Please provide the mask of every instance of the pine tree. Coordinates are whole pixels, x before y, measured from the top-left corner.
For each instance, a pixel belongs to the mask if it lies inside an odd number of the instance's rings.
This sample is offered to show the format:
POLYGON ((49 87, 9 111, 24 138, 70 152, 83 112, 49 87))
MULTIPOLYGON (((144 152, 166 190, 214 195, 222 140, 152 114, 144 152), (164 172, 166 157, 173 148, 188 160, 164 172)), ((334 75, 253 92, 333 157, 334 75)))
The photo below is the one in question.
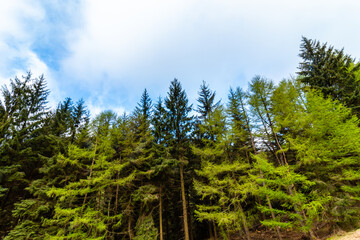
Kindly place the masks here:
POLYGON ((167 113, 164 107, 163 102, 161 98, 160 97, 154 107, 154 111, 152 119, 152 135, 154 136, 154 140, 156 144, 162 145, 167 141, 166 137, 168 136, 167 131, 167 113))
POLYGON ((239 86, 235 91, 231 87, 228 97, 228 103, 227 110, 231 132, 230 136, 231 136, 233 144, 231 150, 229 154, 233 155, 233 159, 239 156, 250 161, 251 143, 250 134, 251 130, 250 129, 249 120, 246 114, 245 103, 246 95, 239 86))
POLYGON ((171 82, 168 94, 165 100, 165 105, 167 110, 169 134, 171 138, 169 139, 168 143, 171 149, 174 158, 176 158, 179 162, 180 181, 181 189, 181 195, 183 212, 184 230, 185 240, 189 240, 188 218, 187 213, 188 210, 185 192, 184 167, 186 163, 185 155, 186 149, 189 143, 189 139, 188 135, 190 131, 191 127, 191 122, 192 118, 188 116, 191 110, 191 106, 188 105, 188 100, 185 92, 182 88, 180 83, 176 78, 171 82))
MULTIPOLYGON (((164 207, 170 203, 166 200, 170 198, 169 192, 173 191, 171 187, 173 183, 174 170, 177 164, 177 160, 171 157, 169 150, 167 147, 166 143, 169 137, 168 133, 167 122, 167 113, 163 105, 162 99, 160 97, 154 107, 154 110, 152 118, 152 134, 154 138, 154 142, 152 146, 152 150, 154 153, 154 159, 153 163, 151 167, 154 172, 152 176, 151 181, 158 187, 159 205, 159 234, 160 240, 167 239, 171 234, 166 235, 164 228, 164 222, 166 226, 168 224, 166 220, 168 215, 164 216, 163 212, 169 211, 164 207)), ((167 234, 169 231, 167 228, 167 234)))
POLYGON ((209 117, 209 116, 215 109, 220 103, 221 102, 216 102, 215 104, 215 97, 216 93, 210 90, 208 85, 207 85, 205 81, 203 81, 201 86, 200 87, 200 91, 198 92, 199 96, 199 98, 197 100, 199 103, 197 107, 197 111, 201 116, 202 119, 205 119, 209 117))
POLYGON ((360 63, 356 62, 350 55, 344 53, 344 49, 338 50, 331 46, 327 46, 327 43, 321 44, 319 41, 308 39, 303 36, 299 56, 303 59, 300 63, 298 73, 301 77, 301 81, 314 89, 320 90, 324 95, 324 96, 332 98, 333 100, 337 99, 345 105, 353 109, 354 113, 359 116, 360 110, 360 88, 359 79, 360 63))
MULTIPOLYGON (((52 156, 56 150, 56 142, 44 129, 44 123, 48 114, 47 99, 49 92, 46 87, 46 82, 44 76, 33 78, 30 72, 21 79, 16 77, 10 83, 10 88, 4 86, 1 91, 3 98, 3 103, 1 103, 1 120, 3 124, 1 127, 0 163, 2 180, 0 189, 2 193, 1 204, 4 225, 4 229, 15 226, 17 216, 10 217, 15 203, 32 196, 24 189, 29 186, 30 182, 40 177, 39 168, 43 165, 47 158, 52 156)), ((28 227, 29 232, 31 227, 28 227)))

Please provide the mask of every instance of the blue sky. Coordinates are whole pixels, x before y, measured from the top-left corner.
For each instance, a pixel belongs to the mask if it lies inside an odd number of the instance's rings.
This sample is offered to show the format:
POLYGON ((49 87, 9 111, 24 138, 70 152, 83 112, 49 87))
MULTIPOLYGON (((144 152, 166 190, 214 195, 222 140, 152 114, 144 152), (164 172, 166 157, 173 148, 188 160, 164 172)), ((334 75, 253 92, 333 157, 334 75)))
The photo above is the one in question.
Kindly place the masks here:
POLYGON ((246 88, 249 80, 256 75, 262 75, 277 82, 296 73, 299 60, 299 47, 302 36, 326 42, 338 48, 345 48, 345 52, 360 58, 360 36, 357 29, 360 24, 360 2, 356 1, 308 0, 294 1, 184 0, 150 0, 114 1, 107 0, 89 1, 51 1, 17 0, 15 1, 3 1, 0 10, 0 85, 8 84, 10 78, 23 75, 26 71, 31 70, 35 76, 44 74, 51 92, 49 102, 53 106, 66 97, 70 97, 75 101, 83 97, 93 116, 104 109, 111 109, 120 114, 125 111, 131 112, 139 99, 143 90, 147 88, 154 102, 160 96, 166 96, 170 82, 175 78, 179 79, 187 93, 191 102, 195 105, 200 84, 204 79, 217 94, 218 98, 225 102, 229 88, 238 86, 246 88))

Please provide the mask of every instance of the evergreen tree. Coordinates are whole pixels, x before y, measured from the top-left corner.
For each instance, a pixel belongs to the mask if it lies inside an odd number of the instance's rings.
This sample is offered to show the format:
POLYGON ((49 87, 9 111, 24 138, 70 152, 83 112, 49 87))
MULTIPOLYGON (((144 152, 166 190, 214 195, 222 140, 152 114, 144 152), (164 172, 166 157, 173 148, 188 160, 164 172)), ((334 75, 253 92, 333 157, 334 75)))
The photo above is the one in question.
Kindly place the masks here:
POLYGON ((231 140, 233 143, 229 154, 232 155, 232 158, 236 158, 239 156, 244 159, 248 159, 250 162, 250 157, 249 153, 251 150, 250 129, 249 120, 246 114, 246 99, 247 97, 245 93, 242 89, 238 87, 234 91, 231 87, 228 97, 228 103, 227 110, 229 122, 231 133, 230 135, 232 139, 231 140))
POLYGON ((358 182, 360 178, 358 172, 359 166, 358 162, 359 154, 358 150, 359 138, 359 121, 357 117, 351 115, 351 110, 345 107, 337 102, 330 99, 325 99, 316 92, 307 92, 305 104, 301 106, 302 110, 297 112, 298 116, 292 120, 296 123, 296 131, 302 134, 290 135, 286 136, 290 144, 291 148, 295 150, 297 159, 299 159, 298 170, 310 180, 316 183, 308 192, 309 196, 314 195, 329 201, 323 201, 319 207, 323 222, 328 222, 333 226, 337 224, 343 227, 347 227, 356 224, 359 214, 358 182))
POLYGON ((185 92, 182 88, 180 83, 176 78, 171 82, 168 94, 165 100, 165 105, 167 110, 169 135, 170 135, 169 144, 173 157, 179 161, 180 173, 181 197, 183 212, 184 230, 185 240, 189 240, 188 217, 187 212, 188 210, 185 192, 184 167, 186 163, 185 154, 187 147, 189 143, 189 134, 191 127, 191 122, 192 118, 188 116, 191 110, 191 106, 188 105, 188 100, 185 92))
MULTIPOLYGON (((204 124, 209 126, 213 126, 214 139, 203 139, 203 147, 199 148, 194 146, 192 147, 194 154, 200 156, 201 160, 201 169, 196 171, 198 178, 194 180, 194 185, 195 189, 202 199, 201 204, 197 205, 196 215, 199 221, 207 220, 209 223, 209 233, 210 237, 217 236, 216 226, 211 227, 212 223, 219 227, 224 238, 228 238, 228 233, 238 231, 236 230, 244 229, 248 240, 250 238, 247 220, 242 205, 247 198, 249 189, 246 180, 248 177, 246 171, 248 171, 250 166, 247 162, 242 159, 229 159, 227 152, 232 143, 229 137, 226 126, 226 120, 223 108, 220 106, 207 116, 208 117, 204 124)), ((206 127, 201 129, 206 131, 206 127)))
POLYGON ((215 90, 214 92, 210 90, 208 85, 203 81, 201 86, 200 87, 200 91, 198 92, 199 96, 198 100, 197 98, 198 103, 199 103, 197 107, 197 111, 200 115, 202 119, 205 119, 209 117, 209 116, 215 109, 219 104, 221 102, 216 102, 215 104, 215 90))
POLYGON ((303 36, 299 56, 303 59, 299 66, 299 75, 302 77, 300 81, 315 89, 320 90, 324 95, 324 96, 332 98, 333 100, 337 99, 345 105, 353 109, 353 110, 359 117, 360 109, 360 86, 359 77, 360 63, 356 62, 350 55, 344 53, 344 49, 338 50, 331 46, 327 46, 327 43, 321 44, 319 41, 308 39, 303 36))
POLYGON ((47 158, 52 156, 56 150, 56 143, 52 137, 47 135, 43 127, 48 114, 47 99, 49 92, 46 87, 46 81, 42 74, 39 78, 33 78, 30 72, 21 79, 16 77, 10 83, 10 88, 4 86, 1 92, 3 97, 3 101, 0 108, 2 125, 1 128, 0 160, 1 192, 1 207, 3 216, 1 225, 6 229, 16 226, 15 216, 11 218, 11 211, 14 207, 14 203, 30 196, 29 192, 24 189, 29 186, 30 182, 41 177, 39 173, 39 168, 43 165, 47 158))
POLYGON ((167 136, 169 136, 167 130, 167 113, 164 107, 163 102, 161 98, 159 98, 155 106, 154 107, 154 111, 152 119, 152 128, 153 126, 152 135, 153 133, 155 143, 162 145, 167 141, 167 136))

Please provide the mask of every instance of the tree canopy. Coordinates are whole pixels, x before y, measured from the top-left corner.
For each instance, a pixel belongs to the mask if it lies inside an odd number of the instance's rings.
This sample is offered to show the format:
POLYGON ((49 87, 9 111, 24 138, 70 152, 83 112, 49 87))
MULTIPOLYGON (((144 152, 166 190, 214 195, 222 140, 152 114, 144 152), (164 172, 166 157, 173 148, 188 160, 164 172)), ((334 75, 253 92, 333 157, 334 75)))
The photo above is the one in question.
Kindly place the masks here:
POLYGON ((299 74, 295 77, 276 82, 259 75, 251 79, 247 90, 236 86, 230 88, 226 102, 219 101, 215 93, 206 82, 202 82, 194 109, 178 78, 173 80, 165 97, 153 102, 146 88, 143 92, 133 112, 119 115, 108 109, 91 119, 85 101, 66 98, 53 109, 49 108, 47 100, 50 93, 43 75, 34 78, 30 72, 21 78, 16 77, 1 89, 2 100, 0 104, 0 202, 1 206, 0 237, 4 239, 184 239, 264 239, 264 237, 281 239, 320 239, 338 229, 350 229, 360 226, 360 137, 359 118, 360 100, 359 63, 341 50, 304 37, 300 49, 299 74))

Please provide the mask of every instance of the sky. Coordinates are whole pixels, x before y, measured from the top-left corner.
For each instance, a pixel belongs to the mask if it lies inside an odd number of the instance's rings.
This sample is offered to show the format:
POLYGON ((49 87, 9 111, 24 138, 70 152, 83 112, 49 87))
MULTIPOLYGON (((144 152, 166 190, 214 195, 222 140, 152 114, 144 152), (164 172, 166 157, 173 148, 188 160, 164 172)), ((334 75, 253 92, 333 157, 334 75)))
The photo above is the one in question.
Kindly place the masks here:
POLYGON ((104 110, 110 109, 119 114, 132 112, 146 87, 154 103, 160 97, 166 97, 171 82, 175 77, 180 81, 188 96, 190 102, 196 106, 197 95, 202 81, 206 82, 212 90, 216 91, 217 98, 226 103, 229 89, 239 87, 246 89, 250 80, 257 74, 277 82, 295 75, 300 61, 298 57, 302 36, 332 45, 355 58, 360 57, 360 35, 358 29, 360 25, 360 1, 286 0, 254 0, 250 1, 238 0, 99 0, 54 0, 50 1, 30 0, 18 0, 10 1, 2 0, 0 11, 0 85, 9 84, 10 80, 23 75, 30 70, 35 78, 44 73, 50 91, 49 104, 54 107, 68 96, 75 102, 83 98, 93 117, 104 110))

